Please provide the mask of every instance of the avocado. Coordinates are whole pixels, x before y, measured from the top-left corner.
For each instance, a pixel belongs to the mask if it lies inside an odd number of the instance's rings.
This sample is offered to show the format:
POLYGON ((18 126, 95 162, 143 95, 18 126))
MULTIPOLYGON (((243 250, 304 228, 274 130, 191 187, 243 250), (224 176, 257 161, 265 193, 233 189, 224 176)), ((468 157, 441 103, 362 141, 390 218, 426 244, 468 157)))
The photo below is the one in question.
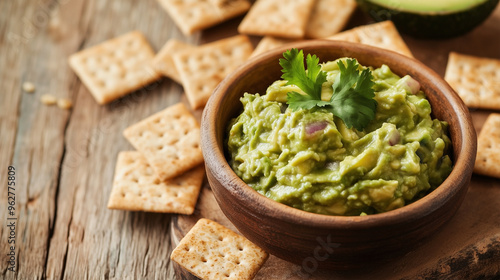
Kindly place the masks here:
POLYGON ((400 32, 416 37, 423 38, 434 38, 434 39, 455 37, 464 34, 480 24, 490 15, 497 5, 500 0, 421 0, 417 1, 413 0, 357 0, 358 3, 362 10, 377 21, 392 20, 400 32))

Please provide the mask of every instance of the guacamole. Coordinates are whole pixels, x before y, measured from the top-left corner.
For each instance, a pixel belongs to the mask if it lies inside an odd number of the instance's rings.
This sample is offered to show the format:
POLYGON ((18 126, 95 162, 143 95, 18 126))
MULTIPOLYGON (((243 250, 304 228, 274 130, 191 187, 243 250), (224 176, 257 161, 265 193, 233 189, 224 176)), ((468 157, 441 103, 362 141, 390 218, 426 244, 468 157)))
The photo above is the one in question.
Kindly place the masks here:
MULTIPOLYGON (((288 91, 302 92, 295 85, 286 85, 286 81, 278 80, 269 86, 265 95, 245 93, 241 100, 245 110, 229 124, 227 142, 229 162, 236 174, 251 187, 266 197, 287 205, 310 212, 332 215, 360 215, 380 213, 401 207, 420 198, 440 185, 452 171, 451 144, 447 133, 448 123, 431 118, 431 107, 418 83, 409 76, 399 78, 385 65, 372 71, 377 105, 374 119, 361 131, 346 126, 344 122, 329 111, 322 108, 292 110, 286 105, 288 91)), ((339 71, 337 61, 322 63, 320 68, 327 73, 327 81, 322 84, 321 99, 328 100, 333 94, 332 86, 339 71)))

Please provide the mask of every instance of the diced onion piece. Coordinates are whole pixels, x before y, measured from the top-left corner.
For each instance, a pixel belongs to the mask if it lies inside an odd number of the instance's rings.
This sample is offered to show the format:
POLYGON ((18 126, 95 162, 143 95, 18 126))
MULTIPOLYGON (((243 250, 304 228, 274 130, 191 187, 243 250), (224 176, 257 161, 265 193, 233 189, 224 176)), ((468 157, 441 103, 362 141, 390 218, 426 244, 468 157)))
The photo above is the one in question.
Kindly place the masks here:
POLYGON ((398 130, 394 130, 392 133, 392 134, 389 139, 389 145, 392 146, 393 146, 399 143, 400 139, 400 134, 398 130))
POLYGON ((317 122, 313 122, 306 125, 305 130, 306 128, 306 133, 307 135, 311 135, 318 131, 323 130, 329 124, 325 121, 321 121, 317 122))
POLYGON ((411 94, 417 94, 420 90, 420 83, 411 77, 407 75, 406 84, 408 87, 411 94))

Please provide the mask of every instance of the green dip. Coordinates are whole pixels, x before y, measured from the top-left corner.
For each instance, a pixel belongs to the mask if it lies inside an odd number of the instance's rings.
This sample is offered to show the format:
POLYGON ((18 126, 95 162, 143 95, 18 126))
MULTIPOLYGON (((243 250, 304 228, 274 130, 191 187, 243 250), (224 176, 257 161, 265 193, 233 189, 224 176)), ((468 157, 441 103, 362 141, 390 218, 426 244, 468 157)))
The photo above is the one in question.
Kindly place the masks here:
MULTIPOLYGON (((263 195, 281 203, 310 212, 332 215, 362 215, 384 212, 404 206, 422 197, 440 185, 453 169, 450 154, 451 145, 447 132, 448 123, 431 118, 431 107, 423 92, 419 90, 419 84, 408 76, 400 78, 385 65, 380 68, 372 70, 377 107, 375 119, 362 131, 347 128, 343 121, 325 109, 299 110, 293 111, 286 106, 286 94, 291 91, 302 92, 294 85, 285 86, 286 81, 280 79, 268 87, 265 95, 245 93, 241 100, 245 110, 230 123, 227 142, 231 165, 236 174, 251 187, 263 195), (415 82, 418 86, 415 91, 415 82)), ((333 92, 332 86, 339 71, 337 61, 321 64, 322 70, 327 72, 327 80, 322 87, 322 100, 329 100, 333 92)))

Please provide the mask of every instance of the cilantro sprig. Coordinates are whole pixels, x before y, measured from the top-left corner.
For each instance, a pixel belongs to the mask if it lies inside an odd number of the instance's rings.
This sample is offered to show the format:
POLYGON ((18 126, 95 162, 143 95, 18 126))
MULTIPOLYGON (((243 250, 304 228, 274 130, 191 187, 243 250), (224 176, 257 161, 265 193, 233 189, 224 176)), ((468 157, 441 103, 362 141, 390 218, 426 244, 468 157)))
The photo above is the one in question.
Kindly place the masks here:
POLYGON ((315 55, 308 54, 306 59, 307 71, 304 66, 304 55, 302 50, 291 49, 282 54, 284 58, 279 60, 283 73, 282 78, 287 81, 287 85, 295 85, 301 89, 306 95, 293 91, 287 93, 287 103, 292 110, 305 109, 312 109, 316 107, 325 108, 344 121, 348 128, 354 127, 358 130, 363 130, 370 121, 374 119, 377 103, 374 99, 373 80, 373 75, 369 69, 364 69, 361 73, 358 69, 359 65, 355 59, 348 59, 344 62, 340 61, 337 62, 340 72, 332 86, 333 90, 333 94, 329 101, 325 101, 321 100, 321 93, 322 85, 326 80, 326 72, 322 71, 319 62, 319 58, 315 55))

